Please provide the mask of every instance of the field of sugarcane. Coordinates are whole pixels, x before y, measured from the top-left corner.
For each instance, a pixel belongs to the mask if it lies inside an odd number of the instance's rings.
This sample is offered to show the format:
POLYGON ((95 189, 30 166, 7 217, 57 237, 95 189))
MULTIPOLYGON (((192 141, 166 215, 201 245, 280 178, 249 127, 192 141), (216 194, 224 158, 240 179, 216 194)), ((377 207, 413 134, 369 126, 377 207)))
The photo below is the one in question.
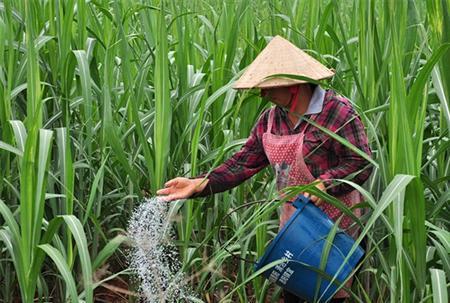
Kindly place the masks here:
MULTIPOLYGON (((361 220, 366 247, 366 254, 352 287, 352 302, 448 302, 450 267, 449 201, 450 195, 450 0, 361 1, 307 0, 174 1, 114 0, 38 0, 32 1, 0 0, 0 302, 139 302, 138 282, 128 264, 129 239, 127 225, 132 213, 145 197, 151 197, 168 180, 177 176, 191 177, 210 171, 241 147, 262 111, 272 105, 260 98, 257 91, 235 91, 231 86, 273 36, 281 35, 335 71, 337 75, 324 84, 352 100, 366 128, 372 151, 373 174, 361 190, 366 200, 361 206, 368 210, 361 220)), ((198 302, 278 302, 281 291, 253 272, 253 265, 232 257, 225 248, 240 256, 254 260, 262 254, 278 228, 276 209, 263 203, 256 203, 227 214, 247 202, 272 200, 276 195, 273 172, 267 169, 232 190, 209 197, 170 203, 174 221, 174 245, 178 249, 181 267, 198 302)))

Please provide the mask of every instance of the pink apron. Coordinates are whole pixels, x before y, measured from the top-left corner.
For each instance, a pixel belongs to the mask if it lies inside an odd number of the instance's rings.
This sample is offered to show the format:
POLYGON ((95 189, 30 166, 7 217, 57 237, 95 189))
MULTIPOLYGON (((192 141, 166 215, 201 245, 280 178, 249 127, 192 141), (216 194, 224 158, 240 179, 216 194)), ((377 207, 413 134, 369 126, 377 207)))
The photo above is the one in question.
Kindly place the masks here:
MULTIPOLYGON (((279 191, 288 186, 303 185, 308 184, 316 180, 308 168, 303 157, 303 147, 304 135, 306 130, 310 124, 306 122, 306 125, 301 132, 297 134, 280 136, 272 133, 272 129, 275 108, 271 108, 269 115, 267 131, 263 135, 262 141, 265 153, 271 165, 275 169, 277 188, 279 191)), ((296 209, 291 202, 287 202, 282 205, 280 220, 280 230, 296 209)), ((343 213, 340 210, 325 201, 318 206, 334 221, 343 213)), ((349 207, 361 201, 361 195, 356 190, 338 198, 349 207)), ((346 229, 352 223, 352 219, 348 216, 344 216, 340 223, 339 228, 346 229)), ((341 290, 333 297, 337 298, 348 297, 348 295, 345 291, 341 290)), ((360 216, 360 211, 355 211, 355 216, 360 216)), ((314 120, 317 115, 312 115, 310 119, 314 120)), ((353 236, 357 235, 355 231, 353 236)), ((347 286, 350 286, 351 281, 347 286)))

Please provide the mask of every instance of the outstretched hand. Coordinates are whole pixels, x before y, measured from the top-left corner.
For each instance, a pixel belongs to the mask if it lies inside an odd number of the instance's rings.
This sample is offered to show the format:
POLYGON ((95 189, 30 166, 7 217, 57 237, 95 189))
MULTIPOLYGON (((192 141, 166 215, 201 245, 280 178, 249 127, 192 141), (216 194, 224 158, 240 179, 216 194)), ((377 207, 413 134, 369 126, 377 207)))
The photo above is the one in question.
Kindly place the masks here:
POLYGON ((171 201, 179 199, 186 199, 190 197, 195 193, 201 192, 207 185, 209 180, 203 178, 191 179, 180 177, 178 177, 173 179, 166 182, 163 189, 159 189, 157 192, 157 195, 163 195, 161 198, 165 201, 171 201))

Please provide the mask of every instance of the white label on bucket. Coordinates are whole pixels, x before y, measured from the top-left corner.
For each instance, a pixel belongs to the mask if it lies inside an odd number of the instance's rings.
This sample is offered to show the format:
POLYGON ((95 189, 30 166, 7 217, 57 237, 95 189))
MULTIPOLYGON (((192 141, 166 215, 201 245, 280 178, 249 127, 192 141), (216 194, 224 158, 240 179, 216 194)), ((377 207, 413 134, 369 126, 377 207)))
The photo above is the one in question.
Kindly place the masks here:
POLYGON ((286 269, 279 280, 279 282, 285 285, 287 283, 291 276, 294 272, 290 267, 287 267, 286 269))
POLYGON ((275 270, 281 273, 281 271, 282 273, 287 264, 287 262, 284 263, 282 263, 276 266, 275 265, 275 270))
POLYGON ((278 281, 283 284, 286 284, 289 279, 293 273, 294 272, 291 268, 287 267, 288 263, 289 260, 292 259, 293 255, 289 250, 286 250, 283 255, 285 256, 281 259, 287 262, 276 265, 271 273, 269 277, 269 281, 273 282, 277 282, 278 281))
POLYGON ((288 250, 286 250, 284 254, 284 255, 287 259, 291 259, 293 256, 293 254, 288 250))
POLYGON ((280 276, 280 272, 279 274, 278 272, 274 270, 274 272, 273 270, 269 277, 269 281, 273 282, 274 284, 277 281, 280 276))

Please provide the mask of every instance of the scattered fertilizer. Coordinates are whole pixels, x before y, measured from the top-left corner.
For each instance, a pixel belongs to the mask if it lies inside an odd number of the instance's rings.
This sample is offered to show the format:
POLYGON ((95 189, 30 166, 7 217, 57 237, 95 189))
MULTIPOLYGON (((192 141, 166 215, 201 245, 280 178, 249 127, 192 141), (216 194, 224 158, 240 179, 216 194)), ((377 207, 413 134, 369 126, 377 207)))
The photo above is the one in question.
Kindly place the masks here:
POLYGON ((131 269, 135 272, 140 283, 139 292, 143 298, 142 302, 154 303, 157 302, 182 302, 197 301, 189 287, 185 276, 181 269, 181 265, 178 256, 177 248, 173 244, 173 230, 172 230, 168 203, 158 198, 147 199, 135 209, 129 222, 128 233, 132 243, 132 248, 129 253, 130 265, 131 269))

